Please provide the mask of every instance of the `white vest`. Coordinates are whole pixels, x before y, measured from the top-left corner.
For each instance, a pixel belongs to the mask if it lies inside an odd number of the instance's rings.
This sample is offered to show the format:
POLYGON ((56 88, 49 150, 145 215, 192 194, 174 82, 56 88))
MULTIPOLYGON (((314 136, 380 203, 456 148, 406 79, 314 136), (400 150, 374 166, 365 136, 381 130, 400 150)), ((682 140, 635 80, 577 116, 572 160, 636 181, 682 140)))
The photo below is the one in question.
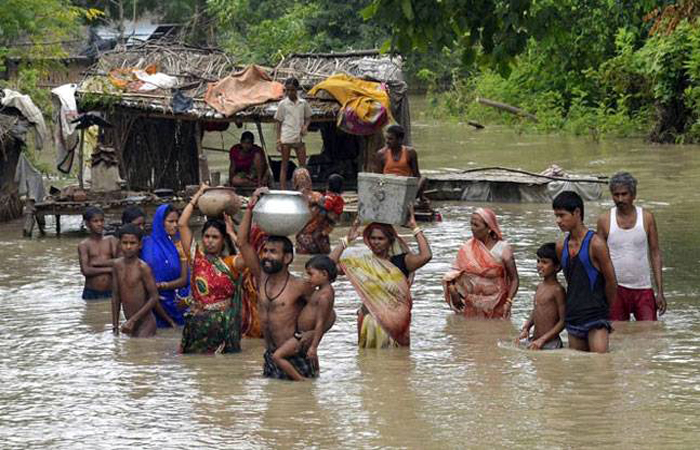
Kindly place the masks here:
POLYGON ((621 229, 617 223, 617 208, 613 207, 610 212, 610 224, 607 242, 615 271, 618 285, 632 289, 644 289, 653 288, 651 284, 647 234, 644 228, 643 209, 636 206, 636 223, 632 229, 621 229))

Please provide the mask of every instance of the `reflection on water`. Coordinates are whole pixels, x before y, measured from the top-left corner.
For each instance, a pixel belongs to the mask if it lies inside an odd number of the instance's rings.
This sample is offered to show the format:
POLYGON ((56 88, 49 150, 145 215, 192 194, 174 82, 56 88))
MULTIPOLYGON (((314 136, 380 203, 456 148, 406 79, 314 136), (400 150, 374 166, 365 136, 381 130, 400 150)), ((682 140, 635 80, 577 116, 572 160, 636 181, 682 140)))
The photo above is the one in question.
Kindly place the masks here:
MULTIPOLYGON (((458 246, 468 235, 468 217, 475 204, 442 204, 444 222, 426 226, 435 259, 416 276, 411 349, 357 350, 355 319, 357 298, 346 279, 336 282, 338 322, 320 345, 322 376, 313 382, 289 383, 261 378, 263 343, 246 339, 241 355, 178 356, 179 331, 163 330, 155 339, 137 340, 111 335, 109 302, 87 304, 80 299, 82 282, 77 263, 77 235, 28 241, 17 238, 22 233, 18 222, 0 226, 0 333, 3 349, 0 361, 0 437, 4 447, 209 447, 399 447, 442 448, 499 446, 540 447, 694 447, 698 439, 700 318, 697 308, 697 245, 699 234, 694 218, 700 202, 696 188, 700 174, 699 148, 648 146, 640 142, 619 141, 596 144, 567 138, 518 136, 504 129, 475 132, 462 126, 417 122, 414 136, 424 170, 475 165, 502 165, 540 171, 552 162, 579 173, 609 173, 624 167, 640 177, 639 202, 655 210, 664 252, 669 311, 659 324, 619 324, 611 337, 611 354, 600 356, 569 351, 535 352, 520 350, 511 343, 529 311, 536 283, 535 250, 542 243, 560 237, 548 205, 494 204, 507 239, 513 244, 521 279, 511 321, 469 321, 451 314, 444 302, 439 277, 449 267, 458 246)), ((587 205, 588 224, 611 202, 587 205)), ((79 218, 64 219, 64 229, 78 229, 79 218)), ((299 273, 306 258, 298 257, 293 268, 299 273)))

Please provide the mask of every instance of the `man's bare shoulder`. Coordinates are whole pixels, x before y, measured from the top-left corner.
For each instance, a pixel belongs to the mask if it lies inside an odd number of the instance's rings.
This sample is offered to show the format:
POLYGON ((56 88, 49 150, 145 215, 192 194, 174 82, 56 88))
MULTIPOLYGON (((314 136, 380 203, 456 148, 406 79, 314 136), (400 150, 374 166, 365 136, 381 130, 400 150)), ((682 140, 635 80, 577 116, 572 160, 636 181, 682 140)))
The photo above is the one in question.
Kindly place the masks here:
POLYGON ((112 267, 117 270, 122 270, 125 266, 125 262, 124 257, 120 257, 115 259, 113 264, 112 267))
POLYGON ((601 251, 605 249, 607 249, 607 244, 604 238, 598 234, 594 234, 591 240, 591 245, 592 249, 599 251, 601 251))
POLYGON ((140 259, 138 261, 138 266, 142 273, 146 275, 150 275, 152 274, 152 270, 148 264, 144 261, 140 259))
POLYGON ((102 241, 105 238, 101 238, 99 241, 92 238, 92 237, 88 237, 84 239, 78 244, 78 248, 87 248, 93 245, 99 245, 102 241))
POLYGON ((645 228, 649 229, 649 227, 653 224, 655 224, 655 216, 653 212, 645 208, 643 210, 643 221, 645 228))

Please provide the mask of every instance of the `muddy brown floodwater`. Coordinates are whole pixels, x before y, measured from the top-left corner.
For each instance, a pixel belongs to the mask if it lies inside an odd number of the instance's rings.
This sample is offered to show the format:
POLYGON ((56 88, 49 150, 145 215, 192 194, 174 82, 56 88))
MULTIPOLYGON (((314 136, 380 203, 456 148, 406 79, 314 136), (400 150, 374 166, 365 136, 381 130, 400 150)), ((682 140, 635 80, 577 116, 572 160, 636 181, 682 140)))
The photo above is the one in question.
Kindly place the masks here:
MULTIPOLYGON (((668 312, 659 323, 620 325, 612 335, 609 355, 592 355, 568 351, 542 352, 519 351, 510 344, 530 309, 537 278, 534 252, 541 243, 561 237, 548 204, 493 204, 507 239, 513 244, 521 281, 511 321, 473 322, 454 316, 443 302, 440 278, 452 261, 458 247, 469 235, 468 217, 476 204, 450 203, 439 205, 445 221, 424 227, 435 252, 432 262, 418 273, 413 289, 414 305, 411 349, 357 350, 355 316, 359 300, 344 277, 336 283, 338 320, 319 348, 323 375, 313 382, 297 383, 266 380, 261 377, 263 342, 245 339, 241 354, 220 356, 183 356, 176 354, 179 331, 163 331, 154 339, 139 340, 111 335, 109 303, 86 303, 80 299, 82 281, 77 262, 78 233, 32 240, 21 239, 20 222, 0 225, 0 440, 2 448, 46 447, 61 448, 192 448, 215 447, 246 448, 437 448, 492 447, 565 448, 594 447, 694 448, 700 439, 700 316, 698 306, 700 147, 653 146, 637 140, 609 140, 600 144, 573 138, 518 135, 507 129, 493 127, 477 132, 464 125, 415 120, 414 135, 423 171, 499 164, 538 172, 553 162, 572 172, 609 174, 624 168, 639 177, 638 203, 655 211, 664 255, 668 312)), ((610 200, 586 204, 586 220, 591 225, 610 200)), ((66 217, 63 228, 77 230, 80 219, 66 217)), ((305 258, 298 257, 293 268, 299 273, 305 258)))

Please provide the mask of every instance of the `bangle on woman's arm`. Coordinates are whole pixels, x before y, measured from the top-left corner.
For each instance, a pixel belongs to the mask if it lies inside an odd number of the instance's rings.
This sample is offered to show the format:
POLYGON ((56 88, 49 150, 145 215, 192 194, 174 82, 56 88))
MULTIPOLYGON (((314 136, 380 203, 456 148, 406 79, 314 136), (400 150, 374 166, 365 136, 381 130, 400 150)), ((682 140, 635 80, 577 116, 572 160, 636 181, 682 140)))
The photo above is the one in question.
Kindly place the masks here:
POLYGON ((416 226, 412 231, 413 236, 417 236, 417 234, 421 233, 423 231, 420 227, 416 226))
POLYGON ((346 237, 344 237, 340 239, 341 244, 343 247, 343 249, 346 249, 349 245, 349 239, 346 237))

